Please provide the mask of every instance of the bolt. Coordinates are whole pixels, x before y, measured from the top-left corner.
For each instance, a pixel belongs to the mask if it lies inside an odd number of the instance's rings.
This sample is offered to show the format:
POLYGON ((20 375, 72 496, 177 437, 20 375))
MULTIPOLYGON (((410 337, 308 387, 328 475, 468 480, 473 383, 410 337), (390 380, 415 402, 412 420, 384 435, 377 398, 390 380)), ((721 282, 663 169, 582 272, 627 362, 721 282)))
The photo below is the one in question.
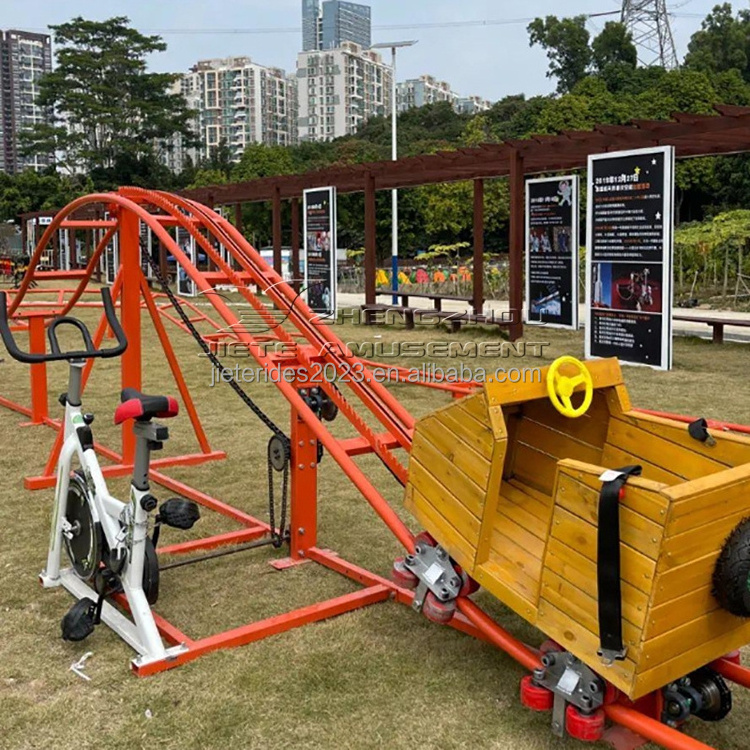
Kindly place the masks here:
POLYGON ((556 661, 556 657, 554 653, 548 652, 542 656, 541 660, 543 665, 548 668, 554 665, 556 661))
POLYGON ((589 684, 589 690, 592 694, 596 694, 600 691, 600 687, 598 682, 592 680, 589 684))
POLYGON ((438 558, 443 561, 447 556, 446 552, 442 548, 438 548, 436 553, 438 558))
POLYGON ((588 706, 590 705, 592 700, 591 696, 584 694, 585 695, 581 695, 580 699, 584 706, 588 706))
POLYGON ((310 439, 309 442, 310 445, 315 445, 316 443, 316 441, 312 439, 310 439))
POLYGON ((409 565, 413 565, 415 562, 415 556, 410 554, 406 556, 405 560, 409 565))
POLYGON ((298 534, 300 535, 304 535, 305 533, 305 529, 304 527, 300 527, 298 530, 298 534))
POLYGON ((317 464, 314 462, 310 464, 310 468, 312 469, 316 468, 317 464))
POLYGON ((299 442, 299 447, 303 447, 304 446, 304 442, 305 441, 301 440, 299 442))
POLYGON ((450 581, 451 588, 452 587, 458 587, 460 583, 460 580, 456 577, 452 577, 450 581))
POLYGON ((299 464, 298 467, 299 470, 304 470, 305 467, 304 464, 299 464))
POLYGON ((544 679, 546 675, 546 669, 539 667, 533 670, 532 678, 533 682, 537 684, 541 683, 544 679))

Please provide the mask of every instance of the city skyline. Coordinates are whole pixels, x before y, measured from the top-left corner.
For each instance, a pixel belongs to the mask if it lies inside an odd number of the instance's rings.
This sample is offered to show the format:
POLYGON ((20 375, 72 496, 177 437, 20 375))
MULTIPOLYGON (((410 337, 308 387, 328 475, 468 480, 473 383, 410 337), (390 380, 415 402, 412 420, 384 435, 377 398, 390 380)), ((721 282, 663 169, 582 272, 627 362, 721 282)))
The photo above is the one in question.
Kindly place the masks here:
MULTIPOLYGON (((529 48, 526 26, 533 17, 553 14, 569 16, 610 10, 597 0, 571 0, 561 13, 559 4, 550 0, 528 0, 520 9, 516 3, 481 0, 470 0, 459 6, 447 0, 414 0, 407 4, 393 0, 373 0, 363 3, 372 7, 373 43, 398 38, 419 38, 421 43, 402 56, 399 63, 398 80, 416 79, 425 74, 447 81, 462 95, 476 95, 494 101, 510 94, 523 93, 529 96, 552 93, 555 83, 546 77, 547 59, 541 48, 529 48), (469 27, 460 23, 485 20, 508 23, 469 27), (433 24, 429 27, 416 28, 407 24, 433 24), (460 24, 452 27, 441 26, 452 21, 460 24)), ((140 31, 162 35, 169 46, 166 52, 153 56, 149 63, 153 70, 185 73, 199 59, 249 56, 263 65, 293 72, 298 54, 302 49, 301 0, 276 0, 272 5, 262 0, 249 0, 232 6, 231 21, 216 12, 216 7, 192 0, 154 4, 139 0, 131 0, 126 10, 116 0, 71 0, 62 7, 39 0, 29 0, 22 4, 15 3, 4 12, 4 27, 46 33, 39 19, 51 24, 66 22, 76 15, 99 20, 125 13, 140 31), (217 29, 267 29, 266 33, 217 33, 217 29), (192 29, 202 33, 183 33, 192 29)), ((694 0, 679 8, 673 26, 679 56, 684 55, 690 35, 700 27, 700 22, 716 3, 712 0, 694 0)), ((588 26, 593 35, 609 20, 616 20, 617 2, 609 3, 616 15, 592 19, 588 26)))

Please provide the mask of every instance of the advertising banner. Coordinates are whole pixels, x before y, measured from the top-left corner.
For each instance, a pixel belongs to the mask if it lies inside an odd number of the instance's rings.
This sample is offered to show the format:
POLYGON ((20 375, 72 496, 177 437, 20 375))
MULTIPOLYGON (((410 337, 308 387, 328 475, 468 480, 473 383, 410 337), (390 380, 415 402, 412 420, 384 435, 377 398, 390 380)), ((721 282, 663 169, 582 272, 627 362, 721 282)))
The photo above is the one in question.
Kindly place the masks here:
POLYGON ((305 190, 303 203, 304 233, 306 256, 304 283, 307 303, 313 311, 322 315, 335 315, 336 309, 337 266, 336 249, 336 190, 332 187, 305 190))
POLYGON ((593 155, 589 156, 587 208, 587 259, 586 266, 587 310, 586 357, 617 357, 624 362, 649 366, 659 369, 670 369, 672 362, 672 275, 674 147, 664 147, 593 155))
POLYGON ((579 234, 578 230, 579 200, 579 184, 577 175, 529 180, 526 184, 526 306, 525 315, 527 323, 578 329, 578 312, 579 234))

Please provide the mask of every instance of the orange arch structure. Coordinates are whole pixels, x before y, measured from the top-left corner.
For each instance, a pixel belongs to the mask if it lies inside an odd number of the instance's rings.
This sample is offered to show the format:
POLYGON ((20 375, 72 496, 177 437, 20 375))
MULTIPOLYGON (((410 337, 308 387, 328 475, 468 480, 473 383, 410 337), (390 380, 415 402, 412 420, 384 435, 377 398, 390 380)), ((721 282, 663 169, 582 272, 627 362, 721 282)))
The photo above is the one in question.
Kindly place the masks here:
MULTIPOLYGON (((111 290, 130 346, 121 359, 121 385, 140 389, 142 377, 141 323, 145 311, 150 317, 184 403, 199 446, 195 454, 163 459, 152 464, 151 480, 228 517, 241 526, 238 530, 159 549, 161 553, 184 554, 263 539, 271 530, 269 524, 164 474, 163 469, 171 465, 192 464, 224 458, 226 453, 211 449, 163 323, 165 319, 184 327, 162 303, 163 294, 153 293, 144 274, 140 230, 145 225, 198 289, 215 314, 208 316, 197 306, 184 300, 194 322, 209 328, 203 339, 214 344, 225 341, 241 344, 261 368, 287 374, 273 381, 290 406, 291 476, 289 556, 278 568, 314 561, 362 585, 359 591, 196 640, 162 617, 154 617, 164 639, 185 645, 185 651, 168 661, 151 663, 135 672, 145 675, 169 669, 215 650, 243 645, 290 629, 390 599, 411 605, 414 593, 317 546, 317 445, 321 444, 408 552, 414 550, 414 536, 354 460, 356 456, 375 453, 399 483, 405 484, 408 470, 395 452, 410 449, 414 423, 412 415, 375 377, 369 363, 355 356, 230 223, 202 204, 169 193, 124 187, 117 192, 93 194, 74 200, 55 216, 36 248, 24 279, 8 307, 16 329, 27 329, 31 351, 43 351, 45 327, 50 320, 79 306, 97 305, 84 299, 103 252, 117 236, 121 262, 111 290), (85 269, 67 272, 38 272, 39 261, 54 233, 60 229, 101 232, 85 269), (313 386, 322 389, 350 426, 353 437, 337 438, 311 408, 303 392, 313 386), (263 333, 253 333, 243 321, 241 311, 213 291, 218 283, 235 287, 249 310, 267 326, 263 333), (208 259, 209 270, 199 270, 168 231, 173 226, 187 232, 208 259), (70 287, 53 291, 54 301, 36 301, 37 292, 51 293, 49 289, 32 289, 32 281, 42 279, 78 282, 70 287), (82 213, 102 207, 109 218, 92 220, 82 213), (323 377, 324 367, 336 377, 323 377)), ((605 708, 609 718, 668 748, 676 750, 710 750, 707 746, 661 723, 658 694, 636 706, 619 700, 615 691, 605 708)), ((530 671, 541 664, 537 652, 514 638, 467 597, 461 597, 450 625, 501 648, 530 671)), ((62 440, 60 422, 48 416, 45 365, 31 365, 32 405, 26 407, 0 395, 0 404, 58 432, 43 475, 26 479, 27 488, 36 489, 54 485, 54 469, 62 440)), ((120 451, 98 445, 97 450, 113 464, 104 468, 107 475, 128 474, 132 468, 134 445, 130 431, 122 430, 120 451)), ((723 659, 713 667, 735 681, 750 687, 750 671, 723 659)), ((472 385, 423 384, 464 394, 472 385)), ((97 347, 108 332, 102 315, 93 340, 97 347)), ((84 385, 91 371, 91 361, 84 374, 84 385)), ((393 367, 396 379, 404 373, 393 367)))

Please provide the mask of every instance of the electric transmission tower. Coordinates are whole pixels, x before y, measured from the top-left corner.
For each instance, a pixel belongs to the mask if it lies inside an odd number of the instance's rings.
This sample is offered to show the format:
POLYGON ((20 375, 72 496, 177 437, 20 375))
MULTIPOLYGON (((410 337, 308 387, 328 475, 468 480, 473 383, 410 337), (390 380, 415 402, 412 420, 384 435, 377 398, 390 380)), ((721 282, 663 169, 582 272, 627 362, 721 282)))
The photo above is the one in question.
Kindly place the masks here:
POLYGON ((639 62, 645 66, 659 65, 667 69, 672 69, 678 67, 678 61, 668 13, 666 4, 666 0, 622 0, 621 20, 631 32, 634 43, 638 50, 639 62))

